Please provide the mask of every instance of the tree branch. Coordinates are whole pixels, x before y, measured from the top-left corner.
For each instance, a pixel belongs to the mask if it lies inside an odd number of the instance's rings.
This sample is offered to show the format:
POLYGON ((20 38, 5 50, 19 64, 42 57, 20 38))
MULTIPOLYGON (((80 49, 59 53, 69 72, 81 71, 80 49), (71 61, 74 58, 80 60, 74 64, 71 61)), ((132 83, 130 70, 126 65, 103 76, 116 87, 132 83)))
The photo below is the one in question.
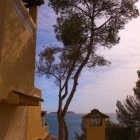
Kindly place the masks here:
POLYGON ((120 14, 120 12, 118 13, 114 16, 111 16, 108 20, 98 27, 93 30, 98 30, 107 24, 110 20, 114 18, 119 14, 120 14))
POLYGON ((60 81, 60 78, 58 77, 54 74, 50 72, 47 73, 51 75, 54 77, 58 80, 60 81))
POLYGON ((68 3, 69 5, 75 7, 77 9, 78 9, 87 16, 90 17, 90 15, 80 7, 76 5, 75 5, 72 3, 68 3))
POLYGON ((84 4, 85 3, 90 15, 91 18, 92 14, 91 16, 91 10, 86 0, 84 0, 84 4))
POLYGON ((77 87, 78 83, 78 79, 81 72, 85 65, 88 61, 89 57, 90 57, 93 43, 93 39, 94 33, 92 32, 90 43, 88 47, 88 51, 86 56, 82 63, 77 71, 74 76, 74 80, 73 87, 71 91, 67 100, 63 109, 62 115, 65 116, 68 109, 70 103, 73 97, 77 87))
MULTIPOLYGON (((94 11, 96 12, 96 11, 98 12, 94 15, 94 19, 101 11, 110 9, 110 7, 106 8, 105 9, 106 5, 105 4, 99 9, 94 11)), ((119 4, 115 4, 111 7, 113 8, 113 7, 118 5, 119 4)))
POLYGON ((69 68, 68 75, 63 85, 61 90, 63 90, 65 87, 65 93, 62 97, 62 100, 64 100, 68 93, 68 82, 73 71, 75 66, 75 62, 73 62, 73 65, 69 68))
POLYGON ((63 101, 65 98, 68 94, 68 83, 66 83, 65 86, 65 94, 61 97, 63 101))

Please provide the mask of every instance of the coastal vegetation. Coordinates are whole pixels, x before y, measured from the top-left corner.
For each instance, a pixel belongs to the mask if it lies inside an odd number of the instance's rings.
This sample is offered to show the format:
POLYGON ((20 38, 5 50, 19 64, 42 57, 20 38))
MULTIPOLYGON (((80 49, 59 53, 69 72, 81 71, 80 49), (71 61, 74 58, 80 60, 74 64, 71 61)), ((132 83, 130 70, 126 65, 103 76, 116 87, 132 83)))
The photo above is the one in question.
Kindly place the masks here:
POLYGON ((82 120, 81 127, 82 133, 79 135, 76 131, 75 135, 75 139, 78 140, 87 140, 87 136, 86 129, 84 122, 84 120, 82 120))
POLYGON ((129 140, 129 139, 131 135, 131 127, 122 126, 120 123, 115 123, 111 121, 107 120, 106 123, 106 133, 105 131, 106 136, 106 140, 129 140))
MULTIPOLYGON (((132 129, 131 127, 127 127, 123 126, 118 123, 115 123, 109 120, 106 121, 106 125, 105 136, 106 140, 129 140, 129 139, 131 135, 131 129, 132 129)), ((75 133, 75 139, 78 140, 87 140, 87 136, 86 129, 84 123, 84 121, 82 121, 81 126, 82 133, 81 134, 75 133)))
POLYGON ((135 4, 138 0, 119 0, 121 1, 113 0, 67 0, 49 0, 49 4, 54 10, 58 16, 56 25, 54 26, 57 39, 63 43, 63 47, 54 46, 45 48, 41 51, 39 56, 39 60, 37 64, 37 70, 38 74, 47 76, 47 78, 53 77, 58 88, 58 109, 57 113, 59 134, 58 139, 61 140, 68 140, 69 133, 65 119, 69 106, 76 92, 77 87, 79 82, 79 78, 82 72, 85 67, 89 68, 93 68, 97 66, 103 66, 111 64, 104 57, 99 55, 96 51, 101 47, 110 48, 118 43, 120 39, 118 35, 119 30, 124 29, 125 24, 129 22, 132 19, 137 17, 139 13, 135 4))
MULTIPOLYGON (((106 140, 138 140, 140 137, 140 71, 137 71, 138 77, 138 82, 137 80, 136 85, 133 89, 134 93, 133 97, 132 95, 127 96, 127 97, 123 104, 122 105, 121 101, 117 101, 117 108, 116 113, 118 121, 118 123, 115 123, 109 120, 106 121, 106 133, 105 131, 106 136, 106 140)), ((75 133, 75 136, 76 140, 86 140, 86 129, 84 123, 84 121, 82 121, 81 126, 82 133, 80 135, 77 133, 75 133)))
POLYGON ((134 95, 131 95, 127 96, 127 97, 123 104, 121 101, 117 101, 117 116, 119 121, 121 125, 127 127, 131 127, 131 133, 130 140, 138 140, 140 137, 140 71, 137 72, 138 76, 138 82, 137 80, 136 85, 133 89, 134 93, 134 95))

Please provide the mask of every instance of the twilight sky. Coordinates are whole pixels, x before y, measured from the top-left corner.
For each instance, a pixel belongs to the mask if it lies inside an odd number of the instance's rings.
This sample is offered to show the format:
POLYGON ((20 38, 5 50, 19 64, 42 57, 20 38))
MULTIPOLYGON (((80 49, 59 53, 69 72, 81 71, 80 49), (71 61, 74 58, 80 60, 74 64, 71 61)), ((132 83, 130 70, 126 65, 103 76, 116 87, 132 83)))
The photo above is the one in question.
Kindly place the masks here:
MULTIPOLYGON (((77 91, 71 104, 69 109, 78 113, 86 113, 93 109, 93 108, 97 108, 101 111, 107 113, 111 113, 115 112, 116 108, 116 100, 124 101, 127 95, 133 95, 133 88, 137 79, 137 71, 140 66, 140 17, 131 21, 125 26, 125 29, 120 31, 119 35, 121 38, 120 43, 109 50, 107 49, 101 48, 98 52, 103 55, 112 63, 108 68, 107 66, 103 67, 98 67, 94 69, 85 69, 81 75, 77 91)), ((56 17, 52 9, 47 6, 47 0, 45 0, 46 4, 40 7, 39 10, 37 40, 37 57, 43 46, 56 45, 60 45, 62 44, 55 39, 55 34, 53 29, 53 25, 54 25, 56 21, 56 17)), ((58 103, 57 94, 57 87, 51 79, 46 79, 44 75, 44 77, 39 77, 35 76, 35 85, 42 90, 42 94, 45 101, 43 104, 43 109, 49 112, 57 110, 57 101, 58 103)), ((140 10, 140 1, 137 5, 140 10)))

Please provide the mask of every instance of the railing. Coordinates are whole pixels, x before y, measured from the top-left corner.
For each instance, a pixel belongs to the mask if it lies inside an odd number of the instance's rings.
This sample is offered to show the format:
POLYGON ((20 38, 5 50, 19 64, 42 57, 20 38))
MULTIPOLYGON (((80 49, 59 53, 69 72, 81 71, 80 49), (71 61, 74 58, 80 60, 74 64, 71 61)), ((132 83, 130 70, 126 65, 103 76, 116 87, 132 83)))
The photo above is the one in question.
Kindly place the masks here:
POLYGON ((34 22, 30 16, 28 12, 24 6, 24 3, 23 5, 21 0, 13 0, 13 7, 16 12, 16 13, 20 19, 21 21, 31 34, 32 35, 34 35, 36 31, 36 26, 34 22))
POLYGON ((44 127, 45 131, 45 132, 49 134, 49 128, 48 123, 45 123, 44 127))

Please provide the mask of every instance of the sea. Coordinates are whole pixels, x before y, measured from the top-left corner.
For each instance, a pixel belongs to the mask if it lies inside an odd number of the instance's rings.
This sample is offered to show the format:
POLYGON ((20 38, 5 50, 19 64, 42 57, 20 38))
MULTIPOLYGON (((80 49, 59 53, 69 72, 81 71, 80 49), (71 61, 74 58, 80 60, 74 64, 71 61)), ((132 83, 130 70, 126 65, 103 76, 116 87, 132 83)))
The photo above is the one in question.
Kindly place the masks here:
MULTIPOLYGON (((86 114, 69 114, 66 116, 66 120, 69 132, 69 140, 75 140, 75 133, 81 134, 82 130, 81 132, 81 127, 82 117, 86 114)), ((58 128, 57 117, 56 113, 50 113, 46 115, 45 118, 45 122, 48 123, 49 127, 49 130, 50 134, 56 137, 58 137, 58 128)), ((109 119, 115 123, 118 123, 116 114, 110 113, 111 114, 106 114, 110 117, 109 119)))

